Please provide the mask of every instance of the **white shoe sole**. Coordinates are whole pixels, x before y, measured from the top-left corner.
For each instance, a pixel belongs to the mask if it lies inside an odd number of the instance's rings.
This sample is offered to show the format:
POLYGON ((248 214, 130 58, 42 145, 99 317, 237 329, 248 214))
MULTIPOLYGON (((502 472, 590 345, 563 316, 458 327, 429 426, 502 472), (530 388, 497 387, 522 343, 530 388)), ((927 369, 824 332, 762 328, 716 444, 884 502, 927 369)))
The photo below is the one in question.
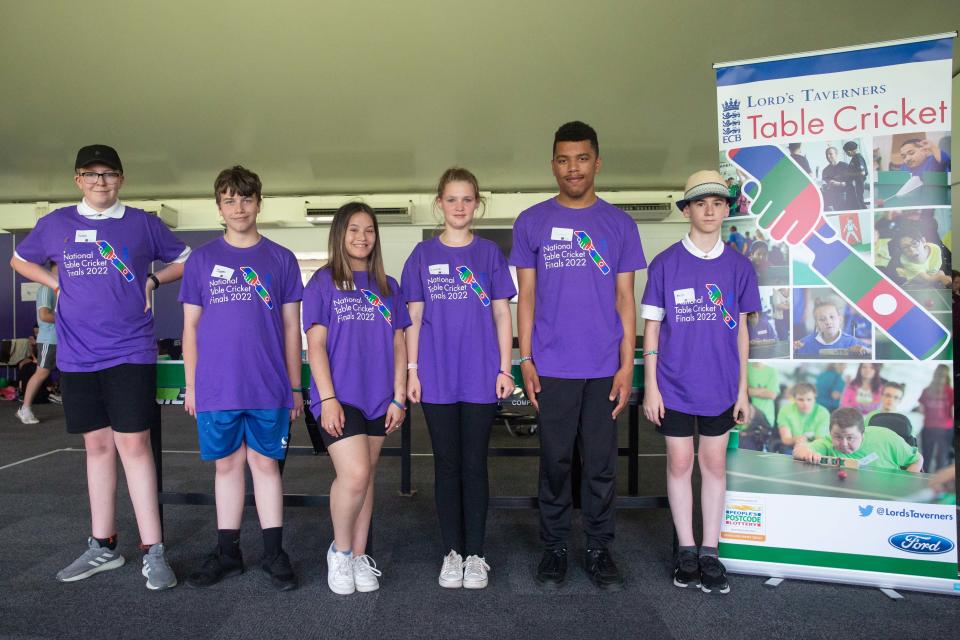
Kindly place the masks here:
POLYGON ((697 582, 683 583, 674 578, 673 581, 674 586, 681 588, 692 588, 696 589, 701 587, 701 583, 697 582))
POLYGON ((119 568, 125 564, 125 559, 123 556, 119 556, 115 559, 92 568, 78 575, 67 578, 61 578, 58 574, 57 580, 61 582, 73 582, 85 579, 101 572, 119 568))
POLYGON ((480 580, 472 581, 464 580, 462 585, 464 589, 482 589, 488 587, 488 579, 480 580))
POLYGON ((378 581, 376 584, 366 585, 355 584, 355 588, 357 592, 365 593, 372 592, 378 590, 380 586, 378 581))
POLYGON ((340 587, 336 586, 333 582, 328 579, 328 586, 333 593, 340 595, 350 595, 356 592, 356 588, 354 584, 348 587, 340 587))
POLYGON ((700 587, 701 591, 707 594, 727 594, 731 591, 729 585, 722 589, 710 589, 701 584, 700 587))
POLYGON ((156 586, 151 583, 145 566, 140 573, 144 576, 143 577, 147 578, 146 587, 151 590, 160 590, 169 589, 175 587, 178 583, 175 576, 172 583, 168 585, 158 585, 156 586))
POLYGON ((451 589, 458 589, 464 586, 462 579, 458 580, 451 580, 440 577, 438 581, 440 586, 444 588, 451 589))

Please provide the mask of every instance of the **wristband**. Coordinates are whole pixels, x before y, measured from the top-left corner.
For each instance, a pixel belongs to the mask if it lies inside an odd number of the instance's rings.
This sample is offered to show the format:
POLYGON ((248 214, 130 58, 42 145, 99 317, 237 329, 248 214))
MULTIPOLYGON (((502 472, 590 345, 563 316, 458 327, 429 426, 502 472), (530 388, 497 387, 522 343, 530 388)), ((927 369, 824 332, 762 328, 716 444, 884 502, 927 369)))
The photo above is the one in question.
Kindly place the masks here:
POLYGON ((154 273, 150 273, 146 276, 151 280, 152 280, 155 286, 155 289, 159 288, 161 284, 159 280, 154 273))
POLYGON ((407 411, 406 407, 395 399, 391 399, 390 403, 396 406, 402 410, 403 411, 407 411))
POLYGON ((321 404, 329 400, 337 399, 336 398, 336 396, 331 396, 321 400, 320 402, 321 404))
POLYGON ((521 364, 525 362, 530 361, 532 362, 533 360, 532 356, 521 356, 519 360, 521 364))
POLYGON ((407 365, 407 369, 410 370, 414 370, 418 369, 418 363, 413 362, 415 363, 408 363, 407 365))
POLYGON ((302 393, 303 392, 303 388, 297 388, 291 387, 291 392, 298 392, 302 393))
POLYGON ((643 357, 650 355, 658 355, 658 351, 656 350, 652 350, 643 352, 643 357))
POLYGON ((512 381, 514 380, 513 376, 505 371, 501 370, 499 370, 497 374, 506 376, 512 381))

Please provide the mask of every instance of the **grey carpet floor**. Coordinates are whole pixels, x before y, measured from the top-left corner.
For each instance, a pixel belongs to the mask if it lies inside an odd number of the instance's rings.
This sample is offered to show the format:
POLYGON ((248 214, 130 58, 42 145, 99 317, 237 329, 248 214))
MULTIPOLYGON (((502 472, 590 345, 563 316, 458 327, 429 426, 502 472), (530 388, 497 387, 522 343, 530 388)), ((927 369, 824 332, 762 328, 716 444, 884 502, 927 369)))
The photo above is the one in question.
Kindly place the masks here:
MULTIPOLYGON (((769 590, 757 576, 731 576, 732 593, 718 597, 674 588, 669 579, 672 533, 667 510, 619 510, 614 553, 627 578, 627 589, 617 594, 598 593, 581 570, 582 535, 573 535, 569 584, 557 592, 543 592, 532 577, 540 551, 535 510, 493 510, 489 515, 486 557, 492 568, 490 586, 483 591, 443 590, 435 583, 442 555, 433 499, 433 472, 428 439, 418 410, 414 414, 413 497, 399 496, 399 459, 385 458, 378 473, 374 556, 384 573, 379 592, 342 597, 327 589, 324 553, 332 535, 328 514, 317 509, 288 508, 284 541, 302 581, 299 591, 276 594, 258 565, 261 546, 255 512, 248 508, 241 540, 248 572, 205 591, 182 586, 166 592, 148 592, 139 571, 136 528, 122 478, 118 501, 119 543, 128 565, 75 584, 58 584, 53 576, 83 550, 89 526, 82 441, 65 433, 61 408, 53 405, 35 407, 41 424, 26 427, 14 418, 15 403, 0 406, 0 638, 200 638, 221 639, 270 638, 700 638, 949 638, 960 628, 960 601, 952 597, 910 593, 901 602, 890 601, 876 589, 793 581, 769 590)), ((164 407, 165 489, 212 492, 213 466, 198 459, 193 423, 178 407, 164 407)), ((165 506, 165 535, 173 568, 183 578, 215 544, 213 507, 165 506)), ((495 458, 490 465, 492 495, 533 495, 537 472, 536 458, 495 458)), ((290 493, 326 493, 333 473, 326 457, 295 456, 286 463, 285 488, 290 493)), ((642 430, 641 493, 655 495, 664 492, 663 442, 649 429, 642 430)), ((536 438, 514 439, 502 426, 495 429, 492 446, 536 446, 536 438)), ((295 428, 293 445, 309 444, 302 423, 295 428)), ((621 461, 619 489, 626 491, 625 463, 621 461)))

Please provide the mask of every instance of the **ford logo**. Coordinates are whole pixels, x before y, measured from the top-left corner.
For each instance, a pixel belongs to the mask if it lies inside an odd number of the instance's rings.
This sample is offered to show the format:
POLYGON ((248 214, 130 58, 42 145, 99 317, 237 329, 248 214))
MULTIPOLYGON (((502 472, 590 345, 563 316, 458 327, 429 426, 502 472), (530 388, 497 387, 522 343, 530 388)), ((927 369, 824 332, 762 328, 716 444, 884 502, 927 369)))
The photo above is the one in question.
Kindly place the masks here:
POLYGON ((905 532, 892 535, 887 539, 890 545, 899 550, 911 553, 920 554, 940 554, 950 552, 954 547, 953 542, 947 538, 934 534, 918 532, 905 532))

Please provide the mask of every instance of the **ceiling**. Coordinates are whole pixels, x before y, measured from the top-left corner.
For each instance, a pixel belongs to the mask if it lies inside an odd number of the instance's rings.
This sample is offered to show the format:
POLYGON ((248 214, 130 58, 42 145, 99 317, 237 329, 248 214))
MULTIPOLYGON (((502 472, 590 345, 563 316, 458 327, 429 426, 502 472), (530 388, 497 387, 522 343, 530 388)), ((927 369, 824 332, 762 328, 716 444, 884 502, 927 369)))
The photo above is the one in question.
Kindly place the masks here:
POLYGON ((214 2, 85 0, 81 2, 0 0, 0 202, 74 198, 70 176, 77 147, 92 143, 109 143, 119 150, 127 171, 126 198, 208 196, 218 170, 239 162, 260 173, 268 195, 429 191, 445 167, 457 163, 475 170, 484 189, 498 191, 553 189, 548 163, 553 130, 566 120, 583 119, 598 128, 604 164, 599 183, 603 189, 678 188, 691 170, 716 163, 715 99, 712 63, 945 32, 960 26, 960 2, 917 0, 809 0, 793 3, 759 0, 704 2, 525 0, 502 1, 404 0, 400 2, 249 0, 214 2))

